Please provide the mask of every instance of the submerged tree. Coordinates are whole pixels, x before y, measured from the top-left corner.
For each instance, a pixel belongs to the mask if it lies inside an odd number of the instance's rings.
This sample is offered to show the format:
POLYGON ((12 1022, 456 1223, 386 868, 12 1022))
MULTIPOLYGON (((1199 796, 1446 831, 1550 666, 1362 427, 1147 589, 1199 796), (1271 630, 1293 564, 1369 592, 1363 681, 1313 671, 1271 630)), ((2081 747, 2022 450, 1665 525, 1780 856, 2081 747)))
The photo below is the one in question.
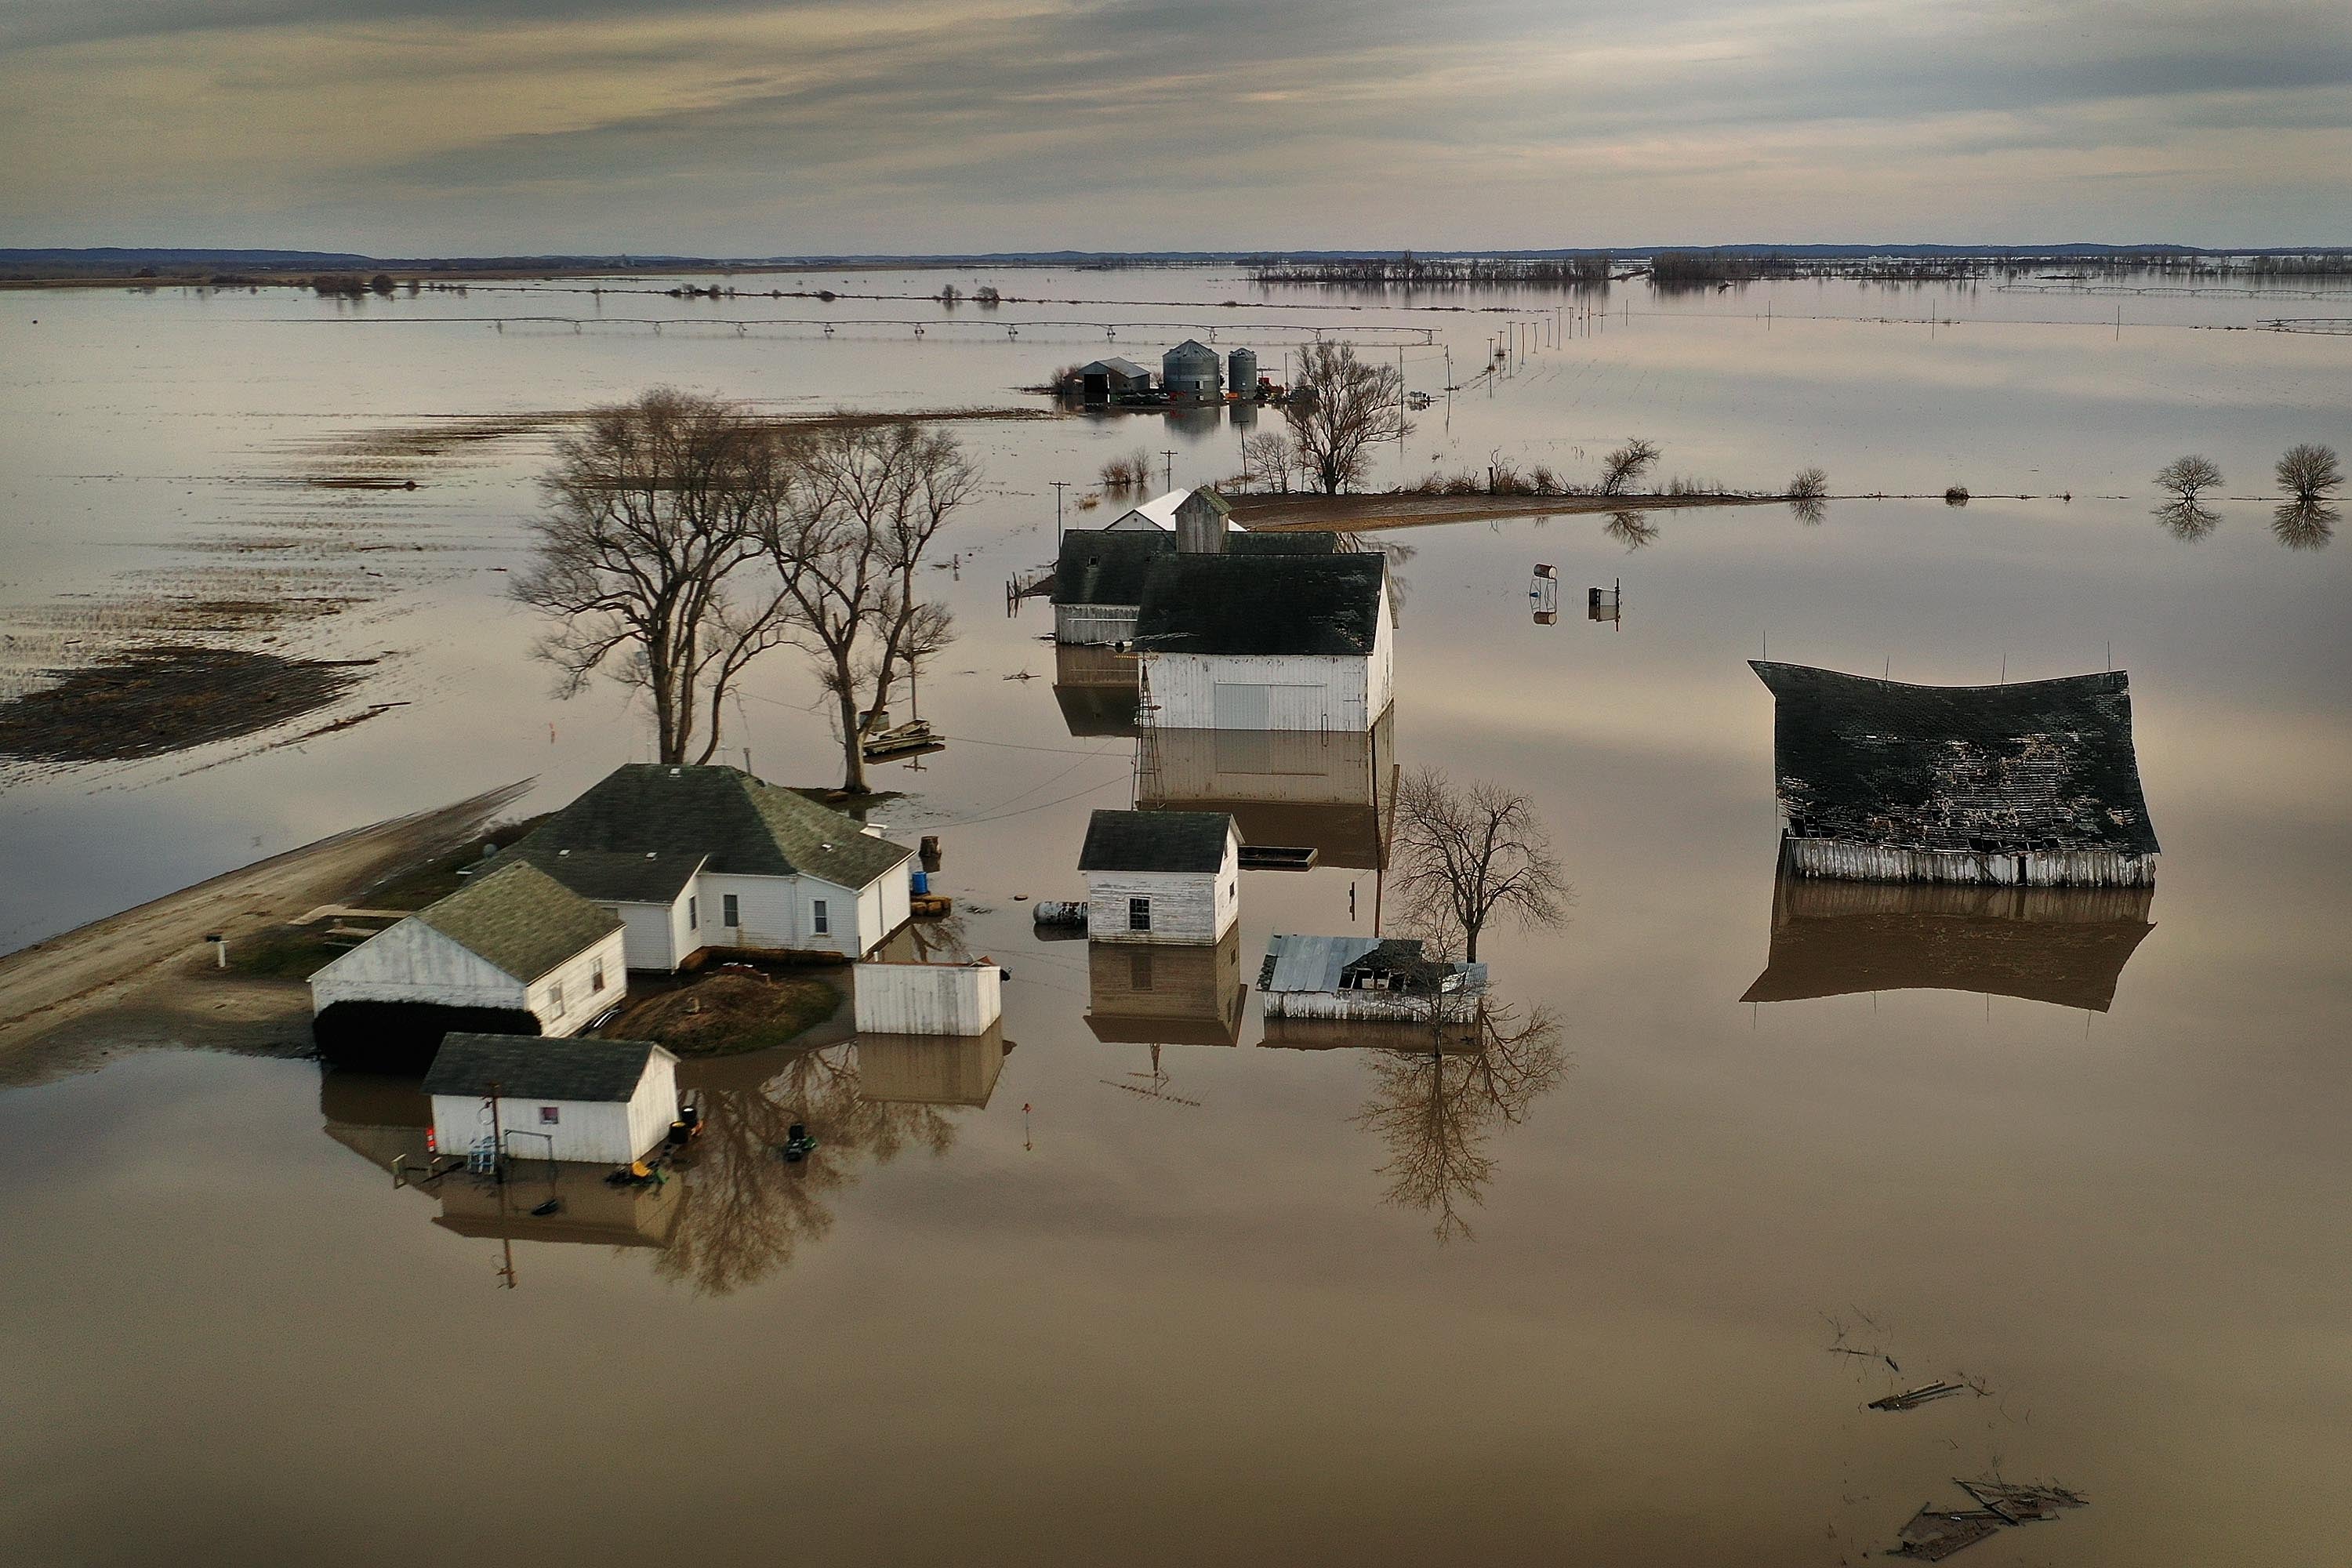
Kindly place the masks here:
POLYGON ((1662 452, 1657 443, 1635 437, 1604 457, 1599 493, 1604 496, 1616 496, 1623 493, 1655 464, 1662 452))
POLYGON ((1546 1008, 1537 1007, 1522 1022, 1509 1007, 1486 1004, 1465 1024, 1444 1025, 1432 1013, 1426 1048, 1376 1052, 1370 1058, 1372 1092, 1353 1120, 1382 1139, 1390 1156, 1378 1173, 1388 1179, 1384 1202, 1433 1214, 1437 1239, 1473 1238, 1461 1206, 1479 1205, 1497 1165, 1487 1146, 1501 1129, 1522 1122, 1532 1101, 1557 1086, 1564 1069, 1558 1023, 1546 1008))
MULTIPOLYGON (((1625 545, 1629 552, 1638 550, 1655 542, 1662 534, 1661 527, 1643 511, 1627 510, 1612 512, 1603 527, 1604 533, 1610 538, 1625 545)), ((1792 502, 1792 506, 1817 505, 1821 503, 1792 502)))
POLYGON ((1458 932, 1466 960, 1476 962, 1481 933, 1500 915, 1529 929, 1559 925, 1572 897, 1549 838, 1527 795, 1485 781, 1459 790, 1437 769, 1421 768, 1405 776, 1397 792, 1398 868, 1391 882, 1410 925, 1433 942, 1447 942, 1458 932))
POLYGON ((1289 493, 1295 466, 1295 455, 1291 441, 1283 433, 1264 431, 1250 436, 1242 444, 1242 455, 1247 473, 1266 489, 1289 493))
POLYGON ((560 695, 575 696, 601 668, 646 697, 653 711, 659 761, 704 763, 719 747, 722 700, 747 664, 781 639, 785 605, 774 582, 761 568, 761 542, 793 480, 793 443, 721 400, 664 389, 649 392, 632 403, 592 411, 583 430, 559 444, 556 466, 543 481, 549 509, 531 522, 538 560, 513 585, 512 596, 554 618, 534 650, 560 671, 560 695))
POLYGON ((2298 501, 2319 502, 2344 482, 2338 455, 2328 446, 2306 443, 2288 448, 2275 466, 2279 484, 2298 501))
POLYGON ((2164 466, 2155 476, 2155 483, 2180 501, 2194 502, 2201 491, 2221 484, 2222 476, 2217 466, 2202 456, 2191 454, 2181 457, 2164 466))
POLYGON ((979 472, 954 438, 922 426, 893 425, 830 428, 810 442, 792 492, 763 536, 790 606, 789 633, 815 659, 824 689, 834 698, 844 755, 844 791, 866 793, 863 741, 875 729, 897 678, 947 642, 950 630, 945 608, 922 604, 917 595, 917 571, 941 528, 978 492, 979 472))
POLYGON ((1818 501, 1827 499, 1829 484, 1826 470, 1815 465, 1800 470, 1792 479, 1786 492, 1787 499, 1793 500, 1808 500, 1818 501))
POLYGON ((1394 365, 1375 365, 1360 360, 1352 344, 1319 341, 1301 351, 1301 363, 1292 401, 1286 407, 1292 444, 1303 476, 1326 494, 1336 494, 1360 480, 1367 464, 1367 448, 1380 443, 1402 440, 1413 428, 1404 414, 1402 376, 1394 365))

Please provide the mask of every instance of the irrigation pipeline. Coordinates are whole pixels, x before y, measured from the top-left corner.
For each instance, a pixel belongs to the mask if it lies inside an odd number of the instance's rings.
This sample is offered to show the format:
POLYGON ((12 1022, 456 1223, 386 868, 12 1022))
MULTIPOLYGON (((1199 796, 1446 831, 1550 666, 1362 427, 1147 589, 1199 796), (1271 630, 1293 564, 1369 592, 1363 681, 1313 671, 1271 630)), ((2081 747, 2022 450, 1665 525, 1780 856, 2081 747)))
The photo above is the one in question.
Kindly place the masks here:
MULTIPOLYGON (((1416 304, 1379 301, 1360 303, 1326 303, 1308 300, 1228 300, 1217 301, 1213 308, 1223 310, 1300 310, 1353 312, 1385 310, 1455 314, 1512 314, 1527 312, 1531 308, 1523 304, 1416 304)), ((1006 295, 990 303, 966 294, 957 304, 986 311, 1003 306, 1105 306, 1123 308, 1203 308, 1203 301, 1164 299, 1132 300, 1006 295)), ((532 294, 639 295, 687 300, 713 298, 709 292, 688 296, 679 289, 643 287, 468 283, 446 286, 472 292, 502 292, 532 294)), ((788 299, 819 300, 838 300, 943 304, 937 293, 731 289, 717 297, 730 300, 788 299)), ((1549 313, 1552 306, 1534 307, 1549 313)))
POLYGON ((868 318, 577 317, 551 315, 354 316, 265 318, 276 325, 480 325, 499 331, 584 333, 588 328, 649 328, 654 335, 751 336, 755 329, 763 336, 846 336, 856 341, 935 336, 950 342, 1016 340, 1032 328, 1045 331, 1046 342, 1067 341, 1051 336, 1052 331, 1100 332, 1104 341, 1116 342, 1122 329, 1154 342, 1173 332, 1215 344, 1221 330, 1236 331, 1237 343, 1342 342, 1385 348, 1435 344, 1437 328, 1371 326, 1341 333, 1321 325, 1292 322, 1252 322, 1244 329, 1182 321, 1110 321, 1070 320, 1038 320, 1013 322, 868 318), (842 328, 863 328, 863 332, 843 333, 842 328))
POLYGON ((2263 320, 2258 323, 2261 330, 2284 332, 2352 336, 2352 318, 2287 318, 2263 320))
POLYGON ((1995 286, 1998 292, 2062 295, 2147 296, 2236 298, 2325 299, 2352 295, 2352 288, 2326 289, 2273 287, 2256 288, 2231 286, 2140 286, 2038 283, 2034 284, 2005 284, 1995 286))

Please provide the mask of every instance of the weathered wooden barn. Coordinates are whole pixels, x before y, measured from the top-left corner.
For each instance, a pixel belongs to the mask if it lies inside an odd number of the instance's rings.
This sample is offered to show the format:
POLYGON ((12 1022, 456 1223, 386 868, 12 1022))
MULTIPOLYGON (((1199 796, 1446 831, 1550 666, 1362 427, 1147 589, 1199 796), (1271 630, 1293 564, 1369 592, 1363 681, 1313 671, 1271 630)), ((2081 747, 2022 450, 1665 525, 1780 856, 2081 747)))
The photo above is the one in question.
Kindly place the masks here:
POLYGON ((1920 885, 1831 880, 1781 876, 1776 879, 1769 963, 1741 1000, 1778 1002, 1854 994, 1929 989, 2002 995, 2090 1011, 2109 1011, 2125 965, 2151 930, 2152 887, 2064 888, 2006 885, 1920 885))
POLYGON ((572 1034, 618 1002, 625 987, 625 943, 622 920, 529 865, 509 861, 335 958, 310 976, 316 1042, 328 1059, 408 1071, 421 1069, 446 1031, 463 1029, 559 1037, 572 1034))
POLYGON ((1140 657, 1141 722, 1148 728, 1370 731, 1391 706, 1393 682, 1392 618, 1385 556, 1380 553, 1268 554, 1229 550, 1209 553, 1179 553, 1150 573, 1133 640, 1140 657))
POLYGON ((1079 368, 1076 374, 1083 401, 1093 405, 1109 403, 1132 395, 1150 391, 1151 375, 1145 368, 1121 357, 1112 356, 1092 362, 1079 368))
POLYGON ((1486 965, 1430 959, 1420 939, 1277 934, 1271 938, 1257 982, 1265 1017, 1412 1023, 1459 1022, 1472 1017, 1487 987, 1486 965))
POLYGON ((630 763, 617 769, 502 856, 533 865, 625 921, 627 967, 657 971, 675 970, 703 950, 865 955, 908 920, 913 849, 885 840, 855 819, 733 767, 630 763))
POLYGON ((1055 611, 1055 640, 1060 646, 1112 647, 1132 642, 1147 581, 1154 565, 1177 552, 1174 532, 1147 528, 1140 531, 1074 531, 1064 535, 1057 559, 1051 600, 1055 611))
POLYGON ((1924 687, 1787 664, 1750 661, 1776 701, 1774 751, 1784 866, 1796 875, 1882 881, 2017 884, 2038 887, 2130 887, 2153 885, 2158 848, 2142 795, 2133 740, 2127 675, 2122 671, 1989 687, 1924 687))
POLYGON ((1172 400, 1199 402, 1219 400, 1223 390, 1223 363, 1217 351, 1194 340, 1187 340, 1162 353, 1161 385, 1172 400))
POLYGON ((492 1141, 503 1156, 625 1166, 663 1142, 679 1110, 673 1054, 651 1042, 598 1039, 529 1039, 510 1036, 452 1033, 445 1038, 422 1087, 432 1100, 436 1142, 442 1154, 467 1154, 492 1141))
POLYGON ((1384 868, 1396 774, 1393 707, 1370 731, 1149 729, 1140 731, 1136 787, 1138 808, 1226 812, 1233 816, 1244 840, 1245 867, 1278 864, 1373 869, 1384 868))
POLYGON ((1100 809, 1093 813, 1078 864, 1087 884, 1087 935, 1092 942, 1213 945, 1233 927, 1238 913, 1238 834, 1229 815, 1217 813, 1149 812, 1100 809))

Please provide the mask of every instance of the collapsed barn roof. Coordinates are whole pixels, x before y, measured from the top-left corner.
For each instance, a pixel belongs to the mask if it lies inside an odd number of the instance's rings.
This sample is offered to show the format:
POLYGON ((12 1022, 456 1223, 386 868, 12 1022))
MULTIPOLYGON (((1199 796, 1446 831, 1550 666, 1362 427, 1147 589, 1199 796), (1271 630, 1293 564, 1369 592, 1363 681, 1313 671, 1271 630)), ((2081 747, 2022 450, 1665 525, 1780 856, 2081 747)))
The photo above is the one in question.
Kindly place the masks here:
POLYGON ((1227 655, 1367 655, 1375 647, 1386 568, 1385 556, 1368 552, 1321 555, 1199 554, 1174 556, 1150 572, 1140 607, 1136 642, 1148 651, 1227 655))
POLYGON ((2100 849, 2135 858, 2159 850, 2142 795, 2133 741, 2127 674, 2120 671, 1989 687, 1929 687, 1780 663, 1750 662, 1776 700, 1775 768, 1780 804, 1790 836, 1930 852, 2019 854, 2053 850, 2100 849))

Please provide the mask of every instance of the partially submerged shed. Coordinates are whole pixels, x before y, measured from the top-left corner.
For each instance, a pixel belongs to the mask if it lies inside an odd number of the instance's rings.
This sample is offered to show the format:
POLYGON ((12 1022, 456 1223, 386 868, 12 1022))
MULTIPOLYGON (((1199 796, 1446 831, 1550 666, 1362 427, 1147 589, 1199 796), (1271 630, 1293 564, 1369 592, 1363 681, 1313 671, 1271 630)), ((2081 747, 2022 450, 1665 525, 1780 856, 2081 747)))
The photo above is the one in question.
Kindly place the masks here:
POLYGON ((1078 862, 1087 884, 1088 937, 1097 942, 1214 944, 1237 920, 1239 833, 1228 813, 1095 810, 1078 862))
POLYGON ((1277 934, 1271 939, 1258 982, 1266 1017, 1408 1022, 1459 1022, 1471 1016, 1488 984, 1486 965, 1430 958, 1420 939, 1277 934))
POLYGON ((430 1098, 438 1152, 453 1154, 472 1151, 494 1137, 505 1156, 619 1165, 634 1161, 663 1141, 678 1112, 674 1055, 651 1042, 597 1039, 536 1039, 498 1035, 452 1033, 445 1038, 422 1087, 430 1098))
POLYGON ((2159 847, 2143 800, 2133 741, 2127 675, 2121 671, 1990 687, 1933 687, 1901 683, 1787 664, 1750 661, 1776 700, 1775 769, 1783 834, 1783 864, 1796 875, 1870 880, 2105 887, 2152 886, 2159 847))
POLYGON ((1370 731, 1388 710, 1393 688, 1393 649, 1385 556, 1375 552, 1303 555, 1246 553, 1177 554, 1150 574, 1134 637, 1140 655, 1144 722, 1149 726, 1227 730, 1370 731))
POLYGON ((1109 403, 1127 395, 1150 391, 1150 374, 1147 369, 1124 358, 1112 356, 1092 362, 1079 368, 1076 374, 1083 400, 1089 404, 1109 403))

